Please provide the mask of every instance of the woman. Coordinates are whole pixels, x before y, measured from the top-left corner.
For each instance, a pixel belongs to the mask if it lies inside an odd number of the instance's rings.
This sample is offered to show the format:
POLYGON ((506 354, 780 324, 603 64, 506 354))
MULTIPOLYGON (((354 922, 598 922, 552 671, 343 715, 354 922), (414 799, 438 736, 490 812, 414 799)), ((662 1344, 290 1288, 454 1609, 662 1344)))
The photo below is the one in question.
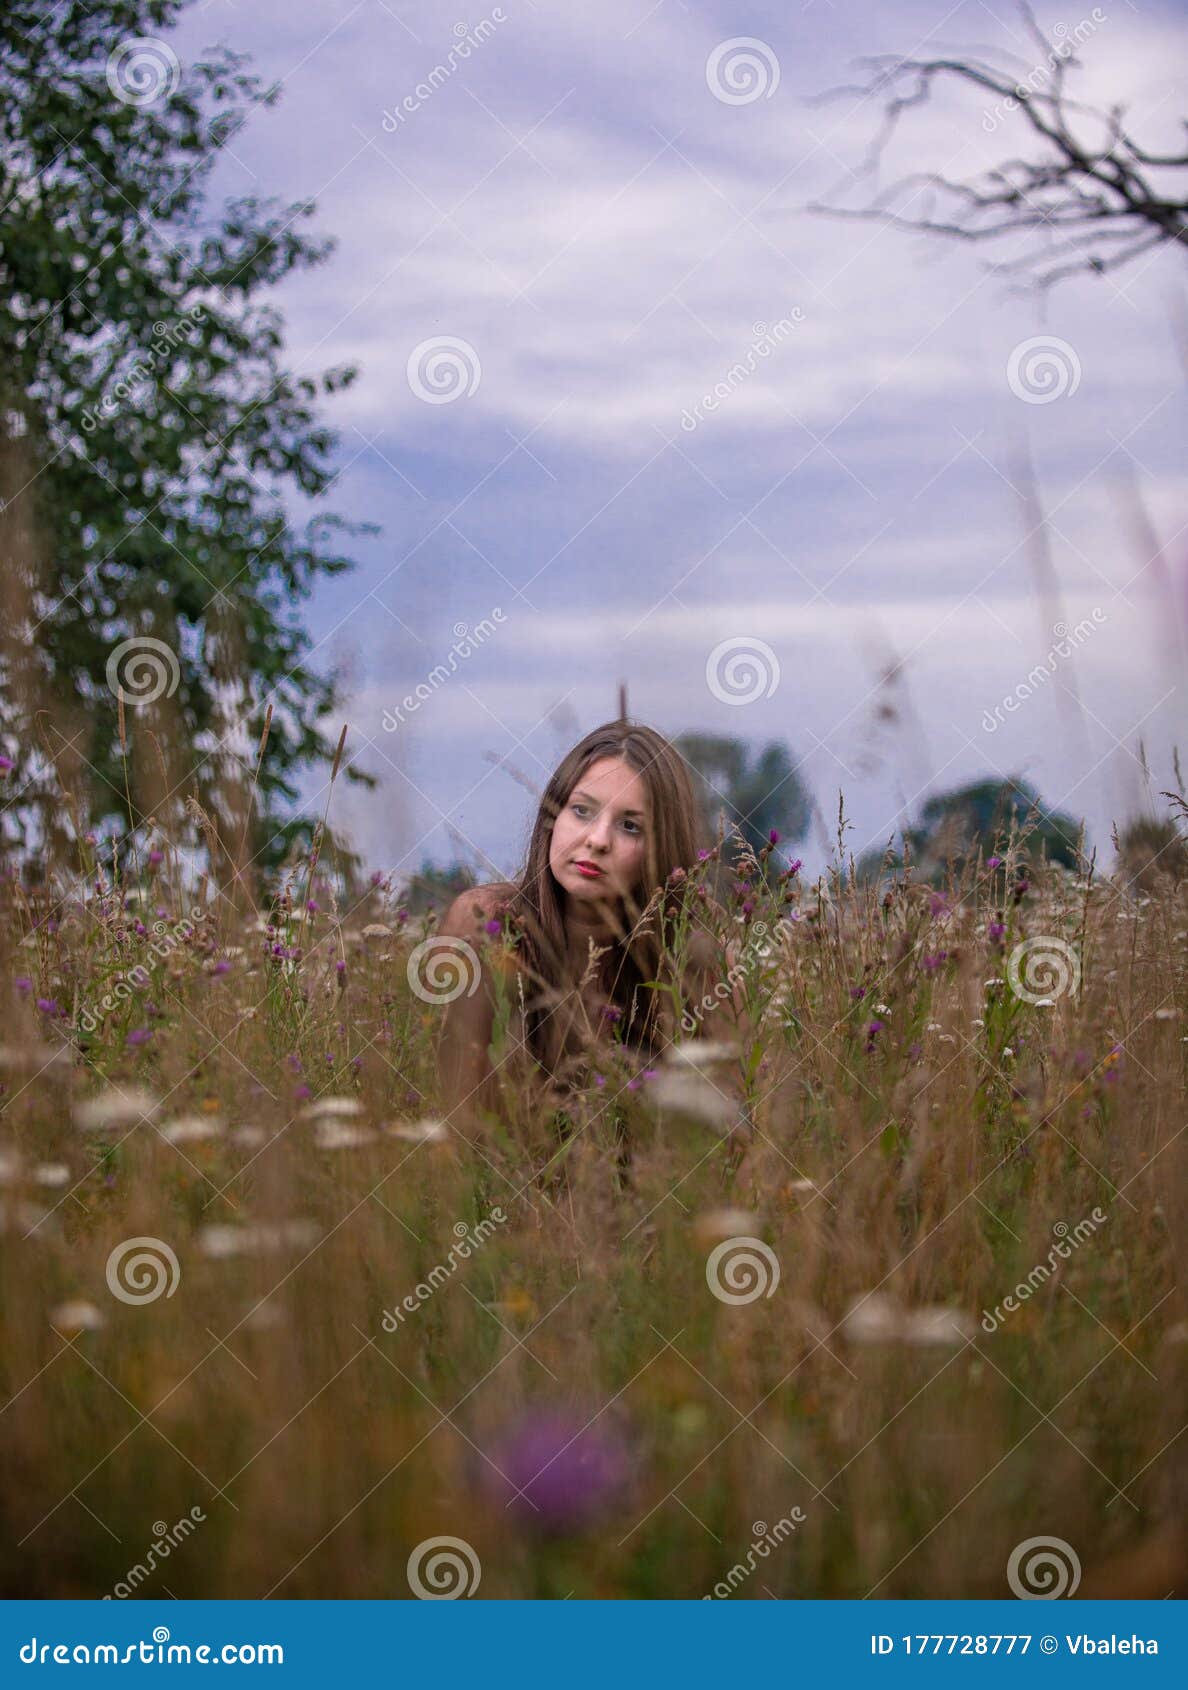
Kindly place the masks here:
MULTIPOLYGON (((516 881, 471 888, 454 900, 436 932, 457 951, 459 940, 470 946, 480 973, 479 989, 457 994, 446 1008, 438 1055, 442 1100, 452 1126, 472 1136, 485 1112, 499 1115, 499 1083, 489 1049, 499 1016, 514 1048, 531 1056, 554 1101, 583 1078, 592 1050, 610 1040, 626 1046, 640 1066, 659 1059, 678 1031, 682 1005, 699 999, 717 976, 714 942, 695 919, 705 906, 689 896, 689 872, 697 863, 696 803, 688 769, 677 750, 652 728, 620 720, 594 729, 563 759, 546 786, 534 825, 524 868, 516 881)), ((736 1032, 718 1021, 715 1038, 736 1032)))

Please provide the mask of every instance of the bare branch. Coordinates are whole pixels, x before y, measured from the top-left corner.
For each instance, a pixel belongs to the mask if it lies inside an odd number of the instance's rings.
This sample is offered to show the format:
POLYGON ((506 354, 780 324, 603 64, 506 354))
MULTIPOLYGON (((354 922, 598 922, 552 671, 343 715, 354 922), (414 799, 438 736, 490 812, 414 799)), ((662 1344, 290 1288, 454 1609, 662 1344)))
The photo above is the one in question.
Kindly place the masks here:
POLYGON ((1166 243, 1188 246, 1188 195, 1182 180, 1171 188, 1155 183, 1148 170, 1188 168, 1188 155, 1148 153, 1126 131, 1122 104, 1104 110, 1073 100, 1065 91, 1066 74, 1081 68, 1065 25, 1055 46, 1045 38, 1026 0, 1019 6, 1028 34, 1044 52, 1047 60, 1021 79, 984 57, 958 56, 918 59, 881 55, 856 61, 867 80, 831 90, 808 101, 815 105, 844 96, 883 99, 882 120, 861 164, 810 210, 823 215, 874 220, 905 229, 973 242, 1036 235, 1042 243, 1020 257, 987 265, 995 273, 1031 272, 1030 287, 1044 289, 1075 273, 1105 274, 1166 243), (902 176, 860 208, 827 203, 846 188, 877 174, 903 114, 929 102, 936 84, 955 81, 991 97, 995 108, 985 111, 982 127, 992 133, 1009 114, 1016 114, 1043 149, 1037 158, 1013 157, 963 182, 937 172, 915 172, 902 176), (1073 127, 1101 126, 1094 145, 1073 127))

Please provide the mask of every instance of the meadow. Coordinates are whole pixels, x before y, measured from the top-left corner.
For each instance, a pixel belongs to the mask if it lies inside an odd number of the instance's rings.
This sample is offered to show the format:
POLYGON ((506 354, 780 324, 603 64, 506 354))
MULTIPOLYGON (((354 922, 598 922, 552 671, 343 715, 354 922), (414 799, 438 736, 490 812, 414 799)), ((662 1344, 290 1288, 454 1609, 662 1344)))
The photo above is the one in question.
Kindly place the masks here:
POLYGON ((349 902, 322 871, 300 863, 262 908, 191 880, 167 841, 145 838, 119 873, 88 844, 74 872, 36 882, 11 863, 0 887, 7 1011, 0 1062, 0 1358, 4 1596, 629 1598, 992 1597, 1053 1578, 1085 1595, 1167 1595, 1183 1581, 1186 1191, 1183 1101, 1188 1025, 1188 881, 1156 876, 1148 889, 1032 859, 1024 836, 968 860, 944 885, 770 876, 727 889, 718 939, 733 938, 746 1035, 713 1004, 651 1070, 593 1057, 563 1144, 528 1092, 507 1088, 504 1124, 473 1145, 440 1120, 433 1058, 446 987, 418 988, 417 956, 437 916, 412 916, 382 880, 349 902), (755 1139, 740 1163, 721 1101, 745 1091, 755 1139))

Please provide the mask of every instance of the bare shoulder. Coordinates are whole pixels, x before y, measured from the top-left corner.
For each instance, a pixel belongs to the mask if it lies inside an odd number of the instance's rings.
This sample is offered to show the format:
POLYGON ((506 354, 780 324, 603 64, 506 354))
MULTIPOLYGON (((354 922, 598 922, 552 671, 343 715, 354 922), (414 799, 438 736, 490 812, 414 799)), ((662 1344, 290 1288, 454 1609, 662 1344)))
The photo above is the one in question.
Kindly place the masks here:
POLYGON ((466 889, 455 897, 437 925, 437 933, 460 937, 469 937, 487 921, 495 917, 499 908, 517 889, 513 883, 497 882, 466 889))
POLYGON ((689 934, 688 945, 688 961, 696 969, 706 971, 713 966, 719 948, 711 934, 702 929, 695 929, 689 934))

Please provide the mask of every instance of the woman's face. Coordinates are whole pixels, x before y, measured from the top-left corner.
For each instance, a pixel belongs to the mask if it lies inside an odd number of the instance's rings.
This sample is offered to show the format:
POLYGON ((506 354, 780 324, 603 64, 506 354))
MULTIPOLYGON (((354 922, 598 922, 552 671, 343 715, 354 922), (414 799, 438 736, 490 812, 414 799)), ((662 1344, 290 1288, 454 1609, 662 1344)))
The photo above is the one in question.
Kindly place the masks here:
POLYGON ((647 831, 650 824, 647 790, 642 776, 621 758, 608 756, 591 764, 576 782, 552 829, 549 853, 549 868, 565 892, 576 902, 593 904, 637 892, 645 868, 647 831))

